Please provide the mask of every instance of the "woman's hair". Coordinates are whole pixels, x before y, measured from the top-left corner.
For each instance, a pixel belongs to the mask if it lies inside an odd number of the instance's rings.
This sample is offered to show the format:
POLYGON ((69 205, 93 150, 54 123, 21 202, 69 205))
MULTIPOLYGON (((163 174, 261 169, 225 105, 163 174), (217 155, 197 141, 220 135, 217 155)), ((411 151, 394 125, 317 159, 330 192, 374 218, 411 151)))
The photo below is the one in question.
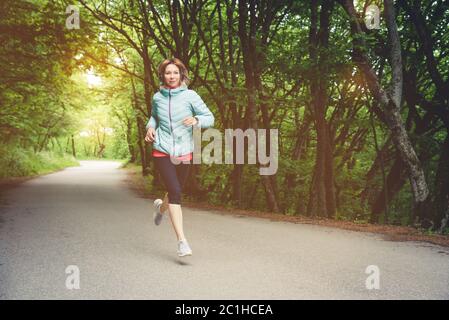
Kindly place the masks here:
POLYGON ((188 77, 188 73, 187 69, 183 63, 182 62, 182 61, 177 58, 169 58, 171 59, 166 59, 159 65, 158 69, 158 73, 159 79, 161 83, 165 84, 164 78, 165 70, 168 65, 173 64, 177 66, 179 68, 180 72, 180 78, 181 84, 188 84, 190 80, 188 77))

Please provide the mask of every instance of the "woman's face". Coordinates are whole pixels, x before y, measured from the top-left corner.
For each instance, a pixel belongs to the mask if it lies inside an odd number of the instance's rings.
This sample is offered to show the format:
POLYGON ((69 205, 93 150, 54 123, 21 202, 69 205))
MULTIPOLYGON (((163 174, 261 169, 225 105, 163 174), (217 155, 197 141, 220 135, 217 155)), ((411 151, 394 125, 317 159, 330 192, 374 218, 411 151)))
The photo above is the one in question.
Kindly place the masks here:
POLYGON ((170 64, 165 68, 164 79, 165 85, 170 88, 175 88, 179 86, 180 86, 181 75, 180 72, 179 68, 175 65, 174 64, 170 64))

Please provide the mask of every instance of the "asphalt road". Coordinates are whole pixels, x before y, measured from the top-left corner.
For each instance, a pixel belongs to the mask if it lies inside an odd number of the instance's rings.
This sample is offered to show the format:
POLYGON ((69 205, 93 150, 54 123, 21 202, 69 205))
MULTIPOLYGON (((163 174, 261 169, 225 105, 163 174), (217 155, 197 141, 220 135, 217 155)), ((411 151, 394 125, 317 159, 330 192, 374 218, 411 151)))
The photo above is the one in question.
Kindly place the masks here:
POLYGON ((257 218, 225 215, 220 212, 183 208, 185 230, 193 251, 193 257, 178 258, 176 254, 176 239, 169 220, 165 219, 157 228, 152 222, 152 200, 140 198, 125 185, 125 171, 119 169, 119 163, 110 161, 81 161, 82 165, 30 180, 5 191, 0 196, 0 299, 261 299, 449 299, 449 249, 425 243, 386 241, 379 235, 341 230, 318 226, 276 222, 257 218))

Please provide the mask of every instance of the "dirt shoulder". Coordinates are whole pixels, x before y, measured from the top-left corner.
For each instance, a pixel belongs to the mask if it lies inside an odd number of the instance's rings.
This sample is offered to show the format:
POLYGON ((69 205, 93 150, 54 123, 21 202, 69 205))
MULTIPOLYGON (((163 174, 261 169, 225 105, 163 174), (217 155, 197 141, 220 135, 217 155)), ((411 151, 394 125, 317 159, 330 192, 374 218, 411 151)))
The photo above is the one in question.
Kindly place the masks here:
POLYGON ((0 179, 0 191, 13 188, 18 186, 22 183, 31 179, 38 177, 38 175, 34 176, 20 177, 16 177, 4 178, 0 179))
MULTIPOLYGON (((281 214, 277 214, 253 210, 231 209, 206 203, 194 202, 187 200, 183 200, 183 206, 207 210, 218 210, 222 213, 237 216, 247 216, 268 219, 274 221, 280 221, 293 223, 310 224, 361 232, 366 232, 380 234, 384 235, 387 240, 394 241, 421 241, 443 246, 449 247, 449 235, 433 235, 423 234, 420 230, 410 227, 386 225, 381 225, 366 223, 356 223, 348 221, 335 220, 323 218, 311 218, 303 216, 289 216, 281 214)), ((134 168, 121 168, 126 171, 125 184, 138 195, 143 198, 155 198, 159 196, 146 191, 141 173, 134 168)))

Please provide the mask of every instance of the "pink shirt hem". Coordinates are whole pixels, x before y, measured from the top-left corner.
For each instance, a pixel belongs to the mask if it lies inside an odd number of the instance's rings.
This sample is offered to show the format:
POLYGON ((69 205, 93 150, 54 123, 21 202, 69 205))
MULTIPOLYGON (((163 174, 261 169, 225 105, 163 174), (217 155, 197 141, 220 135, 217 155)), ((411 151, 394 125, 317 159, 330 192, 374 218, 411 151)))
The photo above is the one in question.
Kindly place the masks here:
MULTIPOLYGON (((178 156, 180 157, 176 157, 177 160, 184 161, 188 161, 192 160, 192 153, 189 153, 189 154, 178 156)), ((155 157, 169 157, 169 155, 165 153, 161 152, 157 150, 153 150, 152 152, 152 156, 155 157)))

